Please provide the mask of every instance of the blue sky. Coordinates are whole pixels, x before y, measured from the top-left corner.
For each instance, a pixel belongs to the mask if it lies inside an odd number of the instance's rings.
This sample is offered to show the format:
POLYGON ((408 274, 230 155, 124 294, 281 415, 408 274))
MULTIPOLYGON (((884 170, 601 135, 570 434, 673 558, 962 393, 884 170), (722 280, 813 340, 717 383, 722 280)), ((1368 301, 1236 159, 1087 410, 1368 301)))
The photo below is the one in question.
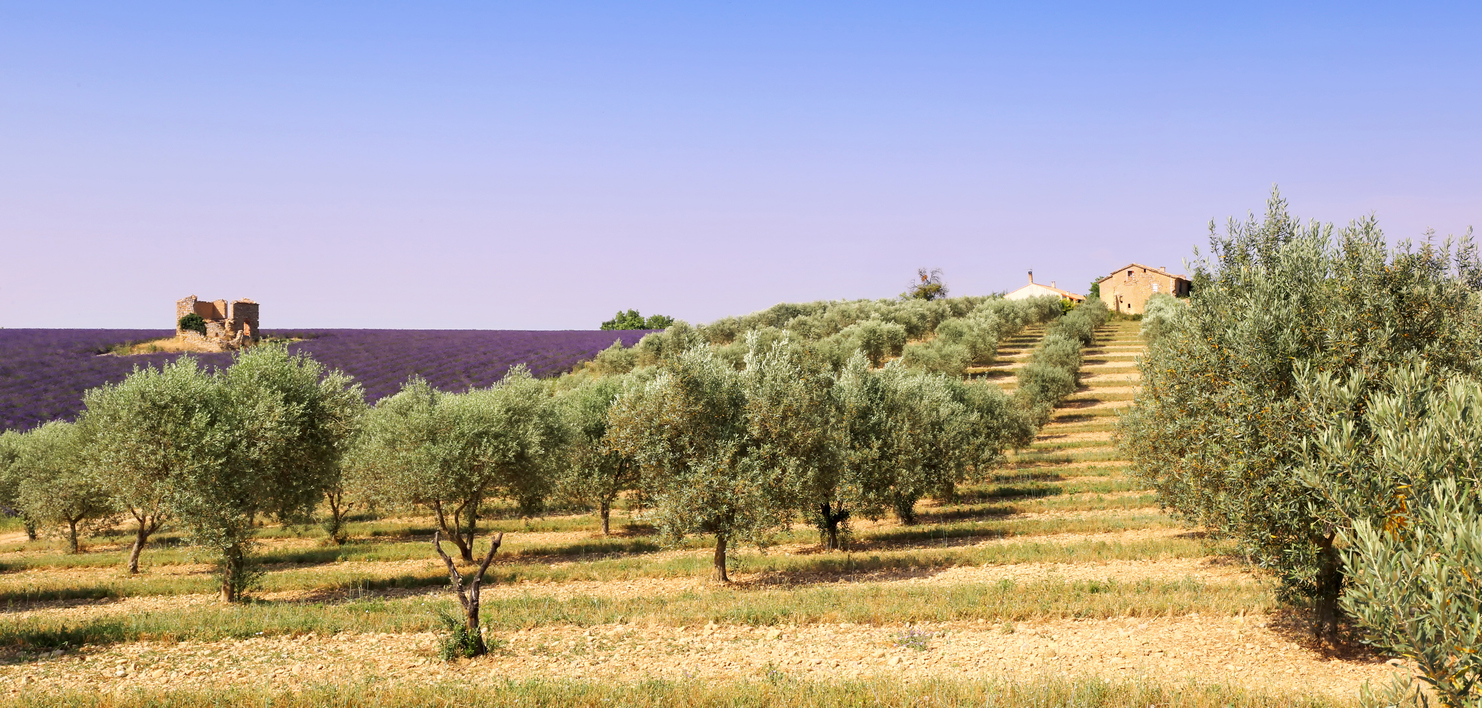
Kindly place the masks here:
POLYGON ((702 322, 787 301, 895 296, 919 266, 941 267, 956 294, 1015 289, 1028 269, 1073 290, 1129 261, 1178 268, 1206 238, 1207 223, 1259 209, 1276 183, 1302 217, 1341 222, 1373 212, 1392 239, 1461 232, 1482 221, 1482 71, 1476 50, 1482 12, 1461 3, 1158 4, 820 3, 0 3, 0 327, 169 327, 177 297, 251 297, 263 303, 263 327, 591 328, 622 307, 702 322))

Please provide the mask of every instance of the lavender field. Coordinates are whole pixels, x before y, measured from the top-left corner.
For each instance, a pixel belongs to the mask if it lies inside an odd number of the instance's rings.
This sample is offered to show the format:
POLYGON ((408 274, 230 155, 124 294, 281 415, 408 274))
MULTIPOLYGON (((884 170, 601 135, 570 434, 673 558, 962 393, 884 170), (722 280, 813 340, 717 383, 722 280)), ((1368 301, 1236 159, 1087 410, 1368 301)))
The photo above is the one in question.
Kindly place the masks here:
MULTIPOLYGON (((275 336, 304 337, 289 348, 306 352, 328 367, 342 369, 362 384, 371 402, 395 392, 408 377, 417 374, 442 389, 456 392, 497 382, 512 365, 524 363, 538 376, 559 375, 618 340, 630 346, 647 333, 640 331, 399 330, 326 329, 268 333, 275 336)), ((24 430, 51 419, 70 419, 80 411, 83 391, 101 384, 120 381, 137 366, 160 365, 181 355, 161 353, 121 357, 104 354, 114 344, 172 336, 172 330, 67 329, 0 329, 0 429, 24 430)), ((209 365, 223 365, 231 361, 228 354, 195 355, 209 365)))

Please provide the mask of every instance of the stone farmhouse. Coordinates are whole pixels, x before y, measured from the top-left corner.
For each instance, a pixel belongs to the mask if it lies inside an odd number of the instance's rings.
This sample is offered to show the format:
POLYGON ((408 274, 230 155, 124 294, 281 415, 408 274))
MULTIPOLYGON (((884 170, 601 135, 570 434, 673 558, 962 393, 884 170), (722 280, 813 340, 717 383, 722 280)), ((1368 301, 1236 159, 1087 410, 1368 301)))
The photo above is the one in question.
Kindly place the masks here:
POLYGON ((257 342, 260 338, 259 321, 259 304, 249 299, 241 299, 229 302, 224 300, 200 301, 194 294, 178 301, 176 305, 176 335, 208 349, 223 351, 241 348, 245 344, 257 342), (203 336, 199 332, 181 329, 180 320, 190 314, 198 315, 205 320, 206 332, 203 336))
POLYGON ((1033 271, 1028 272, 1029 283, 1024 286, 1005 295, 1005 299, 1018 300, 1051 295, 1077 303, 1081 303, 1085 300, 1084 296, 1059 289, 1054 280, 1047 286, 1034 281, 1033 271))
POLYGON ((1154 268, 1136 263, 1132 263, 1098 280, 1100 298, 1110 310, 1124 314, 1135 315, 1143 313, 1148 299, 1154 294, 1162 293, 1185 298, 1191 293, 1191 282, 1185 275, 1169 274, 1164 267, 1154 268))

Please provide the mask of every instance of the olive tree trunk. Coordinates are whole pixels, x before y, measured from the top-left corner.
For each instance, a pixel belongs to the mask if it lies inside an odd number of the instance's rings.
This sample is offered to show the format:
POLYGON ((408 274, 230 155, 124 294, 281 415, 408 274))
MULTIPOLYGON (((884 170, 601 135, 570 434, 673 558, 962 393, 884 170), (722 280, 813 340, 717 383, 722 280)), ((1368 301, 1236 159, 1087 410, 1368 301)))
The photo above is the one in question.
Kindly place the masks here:
POLYGON ((714 553, 714 579, 720 582, 729 582, 726 564, 727 538, 725 534, 718 533, 716 537, 716 543, 714 553))
POLYGON ((830 503, 822 503, 820 507, 821 537, 820 542, 829 550, 837 550, 841 549, 840 536, 840 527, 850 516, 850 512, 844 508, 834 511, 830 503))
POLYGON ((488 649, 480 631, 480 599, 483 576, 502 542, 502 533, 495 536, 487 553, 477 570, 466 586, 463 577, 458 571, 453 561, 441 548, 441 530, 434 533, 434 547, 448 569, 450 580, 465 611, 465 628, 474 639, 473 656, 487 655, 488 649))
POLYGON ((1338 610, 1343 581, 1341 559, 1335 544, 1335 534, 1330 534, 1314 539, 1318 545, 1320 558, 1316 581, 1317 586, 1315 603, 1316 617, 1314 632, 1317 636, 1331 643, 1336 643, 1338 632, 1338 610))
POLYGON ((80 519, 76 519, 68 518, 68 532, 69 554, 75 554, 80 553, 78 526, 80 519))
POLYGON ((158 513, 151 515, 130 509, 137 522, 135 538, 131 548, 127 563, 128 573, 133 574, 139 574, 139 560, 142 550, 147 543, 149 538, 162 524, 162 518, 158 513))

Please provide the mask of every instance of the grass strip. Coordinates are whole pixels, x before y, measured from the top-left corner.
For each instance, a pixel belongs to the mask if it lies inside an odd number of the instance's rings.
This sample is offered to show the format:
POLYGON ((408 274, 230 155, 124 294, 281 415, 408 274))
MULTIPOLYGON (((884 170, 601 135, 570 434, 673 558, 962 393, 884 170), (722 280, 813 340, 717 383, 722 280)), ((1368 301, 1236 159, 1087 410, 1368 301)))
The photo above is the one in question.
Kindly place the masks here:
MULTIPOLYGON (((1204 583, 1193 579, 1131 582, 1050 579, 1026 584, 1005 580, 996 583, 923 585, 885 584, 834 584, 799 587, 727 587, 668 595, 645 594, 619 597, 584 595, 562 597, 525 594, 484 599, 483 620, 491 631, 512 631, 556 624, 582 626, 621 624, 661 626, 696 626, 711 622, 753 626, 854 623, 876 625, 955 621, 1026 621, 1032 619, 1103 619, 1115 617, 1184 616, 1192 613, 1226 615, 1275 609, 1278 603, 1269 587, 1248 583, 1204 583)), ((92 617, 79 621, 53 615, 0 619, 0 645, 36 651, 141 641, 211 641, 269 636, 344 633, 401 633, 431 631, 440 627, 438 613, 451 613, 456 603, 445 592, 410 598, 356 600, 337 602, 257 602, 231 606, 210 605, 92 617)))
POLYGON ((144 707, 211 708, 238 706, 249 708, 379 708, 385 706, 458 706, 466 708, 505 706, 604 708, 615 705, 636 708, 820 708, 836 706, 879 706, 889 708, 1047 708, 1054 705, 1093 708, 1346 708, 1353 703, 1322 697, 1256 692, 1226 686, 1161 683, 1146 679, 1116 680, 1094 677, 1061 676, 1022 681, 931 678, 909 682, 887 677, 856 681, 799 681, 776 672, 753 678, 733 681, 684 680, 680 681, 647 680, 630 683, 583 680, 544 679, 494 682, 478 686, 463 683, 405 684, 386 681, 336 684, 311 684, 290 689, 263 686, 216 689, 145 689, 93 692, 23 693, 12 705, 28 708, 140 708, 144 707))
MULTIPOLYGON (((1163 527, 1171 523, 1159 513, 1107 518, 1073 519, 1040 519, 1012 524, 963 522, 934 527, 911 527, 856 537, 853 552, 793 554, 749 552, 735 556, 737 570, 791 575, 844 574, 873 571, 1037 562, 1085 562, 1101 560, 1204 556, 1211 550, 1197 538, 1158 538, 1125 543, 1092 539, 1067 544, 1026 542, 971 546, 963 542, 1010 538, 1015 530, 1040 535, 1055 533, 1097 533, 1163 527), (893 544, 944 544, 936 548, 888 548, 893 544)), ((216 585, 210 574, 173 575, 148 573, 131 578, 122 573, 97 578, 7 576, 0 588, 0 602, 21 604, 47 600, 98 599, 211 593, 216 585)), ((447 584, 447 572, 433 562, 431 551, 425 547, 419 559, 429 561, 426 566, 320 566, 272 570, 263 576, 260 589, 271 592, 292 591, 334 592, 435 587, 447 584)), ((503 583, 631 580, 643 578, 708 577, 711 560, 702 553, 658 559, 634 557, 561 564, 511 563, 492 566, 487 576, 503 583)))

